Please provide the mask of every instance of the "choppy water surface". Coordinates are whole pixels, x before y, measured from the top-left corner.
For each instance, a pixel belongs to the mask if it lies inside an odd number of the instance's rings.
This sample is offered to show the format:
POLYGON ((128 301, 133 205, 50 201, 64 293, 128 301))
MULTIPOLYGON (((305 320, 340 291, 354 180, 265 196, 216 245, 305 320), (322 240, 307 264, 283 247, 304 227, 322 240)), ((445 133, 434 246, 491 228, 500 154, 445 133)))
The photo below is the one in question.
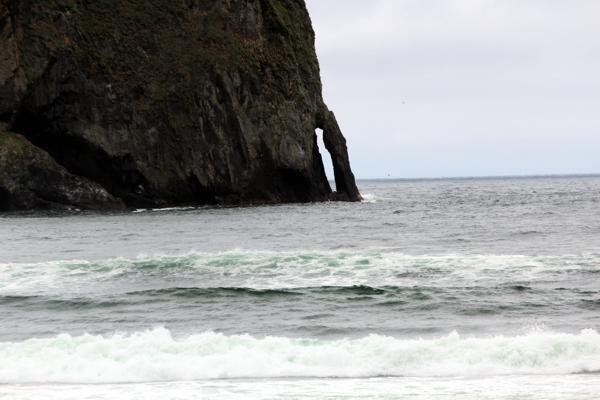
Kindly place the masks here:
POLYGON ((0 214, 0 395, 17 398, 112 398, 119 397, 194 398, 370 397, 393 398, 596 398, 600 387, 600 176, 564 177, 374 181, 358 182, 365 201, 359 204, 333 203, 227 208, 213 207, 139 211, 126 213, 40 212, 0 214))

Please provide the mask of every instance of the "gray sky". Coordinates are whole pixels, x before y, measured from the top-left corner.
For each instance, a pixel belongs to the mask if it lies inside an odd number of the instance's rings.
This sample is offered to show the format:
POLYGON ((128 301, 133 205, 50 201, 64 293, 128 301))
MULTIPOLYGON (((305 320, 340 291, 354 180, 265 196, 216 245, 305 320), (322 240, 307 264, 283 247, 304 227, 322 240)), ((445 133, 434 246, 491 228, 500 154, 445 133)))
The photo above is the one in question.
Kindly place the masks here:
MULTIPOLYGON (((600 0, 306 0, 316 33, 316 42, 326 102, 335 113, 348 142, 352 167, 357 178, 392 178, 589 173, 600 173, 600 0)), ((328 177, 334 177, 328 165, 328 177)))

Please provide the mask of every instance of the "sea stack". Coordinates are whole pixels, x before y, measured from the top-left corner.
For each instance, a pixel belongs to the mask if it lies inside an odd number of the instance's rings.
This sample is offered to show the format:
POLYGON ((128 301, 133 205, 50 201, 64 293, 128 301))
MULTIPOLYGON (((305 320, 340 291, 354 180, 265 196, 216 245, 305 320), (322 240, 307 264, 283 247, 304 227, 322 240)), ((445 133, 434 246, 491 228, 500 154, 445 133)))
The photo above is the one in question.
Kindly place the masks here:
POLYGON ((302 0, 0 0, 0 211, 73 208, 99 210, 205 204, 260 204, 333 200, 358 201, 360 196, 351 170, 345 140, 332 113, 324 103, 311 19, 302 0), (325 173, 315 130, 323 129, 324 143, 332 158, 337 192, 332 192, 325 173))

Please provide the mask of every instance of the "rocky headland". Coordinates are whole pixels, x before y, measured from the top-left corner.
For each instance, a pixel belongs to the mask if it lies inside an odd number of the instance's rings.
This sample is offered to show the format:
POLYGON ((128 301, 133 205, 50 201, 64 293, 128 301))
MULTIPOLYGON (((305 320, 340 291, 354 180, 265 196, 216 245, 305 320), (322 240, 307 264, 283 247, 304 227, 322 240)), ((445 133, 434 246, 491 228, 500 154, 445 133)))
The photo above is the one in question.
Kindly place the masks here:
POLYGON ((71 208, 101 210, 205 204, 257 204, 335 200, 356 201, 361 199, 350 166, 345 140, 332 113, 324 103, 310 17, 303 0, 0 0, 0 211, 71 208), (337 191, 333 193, 327 180, 315 130, 322 129, 325 146, 332 158, 337 191))

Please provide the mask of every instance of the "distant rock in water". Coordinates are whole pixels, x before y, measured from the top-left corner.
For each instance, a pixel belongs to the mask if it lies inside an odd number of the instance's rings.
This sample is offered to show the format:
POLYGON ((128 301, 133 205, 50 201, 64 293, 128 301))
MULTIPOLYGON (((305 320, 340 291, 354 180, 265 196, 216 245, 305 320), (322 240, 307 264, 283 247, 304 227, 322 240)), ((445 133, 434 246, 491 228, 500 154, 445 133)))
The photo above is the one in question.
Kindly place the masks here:
POLYGON ((361 199, 350 166, 346 144, 335 118, 323 102, 319 70, 310 18, 303 0, 0 0, 0 207, 0 211, 25 209, 74 208, 101 210, 193 204, 252 204, 333 200, 356 201, 361 199), (325 173, 315 131, 323 128, 324 144, 332 156, 337 192, 332 192, 325 173))

